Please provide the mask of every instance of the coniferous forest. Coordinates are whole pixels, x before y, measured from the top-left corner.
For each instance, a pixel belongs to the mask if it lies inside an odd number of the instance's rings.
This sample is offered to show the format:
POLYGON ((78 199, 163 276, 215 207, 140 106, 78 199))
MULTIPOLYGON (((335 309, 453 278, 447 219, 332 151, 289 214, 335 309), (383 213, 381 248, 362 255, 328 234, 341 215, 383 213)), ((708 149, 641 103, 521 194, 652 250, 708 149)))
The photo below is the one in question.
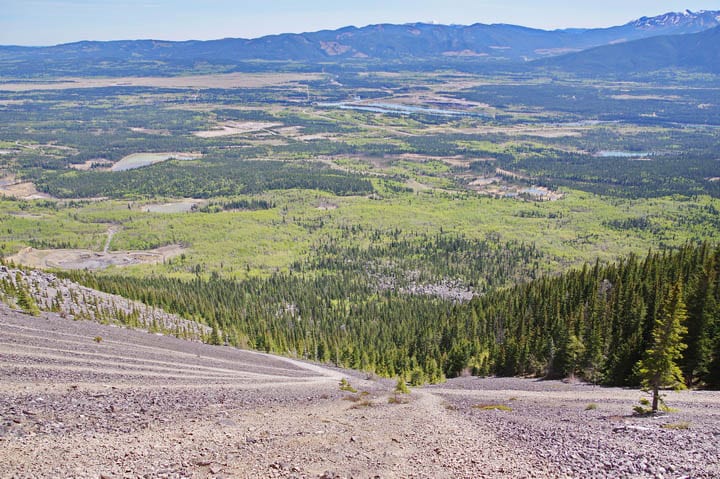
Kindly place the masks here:
MULTIPOLYGON (((371 275, 358 275, 341 260, 323 260, 324 274, 308 274, 301 269, 263 279, 232 281, 217 277, 185 281, 163 277, 136 278, 75 273, 70 276, 92 287, 136 299, 203 322, 214 328, 208 341, 243 346, 366 370, 385 376, 402 375, 415 384, 437 381, 469 372, 478 375, 522 375, 553 378, 575 376, 606 385, 636 386, 640 383, 638 364, 650 346, 654 322, 667 313, 667 299, 673 288, 679 288, 687 317, 681 368, 687 386, 720 388, 720 247, 704 244, 688 244, 674 252, 650 252, 644 257, 632 256, 607 266, 597 263, 556 276, 547 276, 519 285, 496 289, 465 303, 425 294, 408 294, 399 288, 378 287, 371 275)), ((485 270, 497 279, 499 272, 511 273, 518 264, 526 266, 536 260, 532 249, 485 244, 484 257, 485 270)), ((451 240, 436 238, 435 246, 451 240)))

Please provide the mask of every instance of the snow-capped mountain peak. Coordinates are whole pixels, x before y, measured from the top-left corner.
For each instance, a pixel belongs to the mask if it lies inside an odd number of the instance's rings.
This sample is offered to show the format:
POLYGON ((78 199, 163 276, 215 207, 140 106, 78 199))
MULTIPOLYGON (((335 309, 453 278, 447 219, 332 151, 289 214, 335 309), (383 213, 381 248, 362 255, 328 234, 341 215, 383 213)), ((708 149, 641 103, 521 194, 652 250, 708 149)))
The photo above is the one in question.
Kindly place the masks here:
POLYGON ((720 11, 710 11, 702 10, 695 12, 688 9, 682 12, 670 12, 660 15, 652 17, 642 17, 635 21, 630 23, 631 26, 641 29, 655 29, 684 27, 689 28, 697 27, 710 28, 720 25, 720 11))

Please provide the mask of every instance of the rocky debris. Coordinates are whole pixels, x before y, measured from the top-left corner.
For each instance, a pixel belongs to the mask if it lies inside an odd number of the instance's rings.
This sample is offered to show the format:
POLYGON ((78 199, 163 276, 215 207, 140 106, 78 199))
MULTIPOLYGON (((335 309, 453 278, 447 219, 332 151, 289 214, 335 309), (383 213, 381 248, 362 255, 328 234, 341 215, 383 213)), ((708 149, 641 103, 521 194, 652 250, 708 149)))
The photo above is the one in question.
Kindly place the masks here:
POLYGON ((679 411, 650 417, 635 416, 631 410, 643 393, 636 390, 599 387, 583 383, 567 384, 557 381, 524 380, 512 378, 458 378, 445 385, 431 386, 430 390, 440 395, 462 414, 469 414, 484 424, 490 424, 495 432, 506 441, 508 447, 549 462, 560 477, 606 478, 611 477, 655 478, 711 478, 720 477, 720 456, 717 441, 720 436, 720 416, 707 414, 707 408, 720 405, 720 393, 707 391, 688 391, 668 394, 667 402, 679 411), (478 404, 499 404, 509 405, 511 411, 472 408, 478 404), (591 402, 595 407, 587 408, 591 402))
POLYGON ((460 302, 466 302, 471 300, 479 294, 462 281, 451 279, 443 279, 433 283, 424 283, 419 280, 419 272, 413 271, 406 273, 406 277, 400 279, 392 275, 377 273, 370 274, 380 291, 388 290, 393 291, 397 290, 403 294, 434 296, 453 301, 460 302))
POLYGON ((53 274, 37 270, 22 270, 0 265, 0 280, 10 280, 14 285, 18 277, 41 310, 57 312, 68 319, 95 321, 110 324, 118 324, 172 334, 191 340, 198 340, 212 331, 209 327, 133 300, 91 289, 69 280, 60 278, 53 274))
POLYGON ((639 391, 548 381, 493 378, 457 378, 440 385, 413 390, 405 404, 390 403, 395 382, 373 379, 352 371, 342 371, 246 351, 202 344, 125 328, 71 320, 47 312, 35 317, 15 312, 0 303, 0 461, 3 477, 148 478, 407 478, 568 478, 572 477, 699 478, 720 477, 718 455, 720 394, 716 392, 687 392, 670 395, 667 401, 680 412, 652 418, 636 418, 630 413, 639 396, 639 391), (354 387, 372 399, 372 407, 358 407, 337 384, 341 377, 349 377, 354 387), (506 404, 511 410, 473 408, 478 405, 506 404), (585 409, 591 401, 597 408, 585 409))
POLYGON ((434 284, 426 284, 411 282, 407 287, 401 288, 401 292, 407 294, 434 296, 458 302, 466 302, 471 300, 476 296, 475 292, 460 281, 452 280, 444 280, 434 284))

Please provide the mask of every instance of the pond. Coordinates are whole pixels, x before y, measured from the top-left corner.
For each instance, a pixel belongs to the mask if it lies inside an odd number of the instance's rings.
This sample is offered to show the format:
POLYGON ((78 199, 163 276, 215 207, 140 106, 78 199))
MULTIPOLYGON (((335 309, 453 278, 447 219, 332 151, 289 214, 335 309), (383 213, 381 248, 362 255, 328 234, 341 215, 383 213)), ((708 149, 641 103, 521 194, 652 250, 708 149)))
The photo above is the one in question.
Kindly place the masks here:
POLYGON ((431 108, 418 106, 379 102, 367 103, 337 102, 322 102, 317 105, 323 107, 372 112, 387 114, 399 114, 406 115, 419 114, 436 116, 455 117, 483 117, 487 115, 470 111, 431 108))
POLYGON ((606 150, 597 152, 594 156, 604 158, 641 158, 656 155, 652 152, 634 152, 622 151, 606 150))
POLYGON ((111 171, 124 171, 138 168, 173 159, 182 160, 184 161, 197 159, 203 155, 192 153, 181 153, 175 152, 173 153, 138 153, 129 155, 123 158, 111 167, 111 171))

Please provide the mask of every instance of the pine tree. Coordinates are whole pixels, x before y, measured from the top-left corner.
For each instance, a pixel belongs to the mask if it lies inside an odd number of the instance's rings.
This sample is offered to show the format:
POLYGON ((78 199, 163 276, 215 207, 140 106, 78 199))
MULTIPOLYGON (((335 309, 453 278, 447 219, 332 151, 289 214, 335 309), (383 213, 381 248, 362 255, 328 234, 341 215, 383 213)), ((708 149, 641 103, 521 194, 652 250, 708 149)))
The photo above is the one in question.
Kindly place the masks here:
POLYGON ((17 305, 26 312, 34 316, 38 316, 40 314, 40 310, 28 287, 24 284, 21 273, 17 271, 15 281, 16 297, 17 305))
POLYGON ((215 345, 221 345, 222 343, 221 339, 221 335, 216 323, 213 323, 211 332, 210 336, 208 340, 208 344, 215 345))
POLYGON ((662 305, 652 331, 652 339, 650 347, 646 351, 645 356, 637 365, 643 387, 652 392, 652 401, 651 412, 656 414, 660 400, 659 389, 666 387, 671 387, 677 390, 685 388, 682 372, 677 363, 682 356, 682 351, 687 347, 682 341, 683 336, 688 332, 684 324, 687 314, 685 305, 682 296, 682 288, 681 283, 677 281, 671 288, 662 305))
POLYGON ((708 375, 712 357, 712 337, 714 322, 713 316, 717 307, 713 293, 712 288, 716 280, 715 273, 714 257, 711 257, 703 269, 696 274, 690 284, 687 304, 688 314, 688 320, 687 324, 688 332, 685 341, 688 347, 684 353, 681 364, 686 380, 686 384, 690 387, 703 379, 708 375))

